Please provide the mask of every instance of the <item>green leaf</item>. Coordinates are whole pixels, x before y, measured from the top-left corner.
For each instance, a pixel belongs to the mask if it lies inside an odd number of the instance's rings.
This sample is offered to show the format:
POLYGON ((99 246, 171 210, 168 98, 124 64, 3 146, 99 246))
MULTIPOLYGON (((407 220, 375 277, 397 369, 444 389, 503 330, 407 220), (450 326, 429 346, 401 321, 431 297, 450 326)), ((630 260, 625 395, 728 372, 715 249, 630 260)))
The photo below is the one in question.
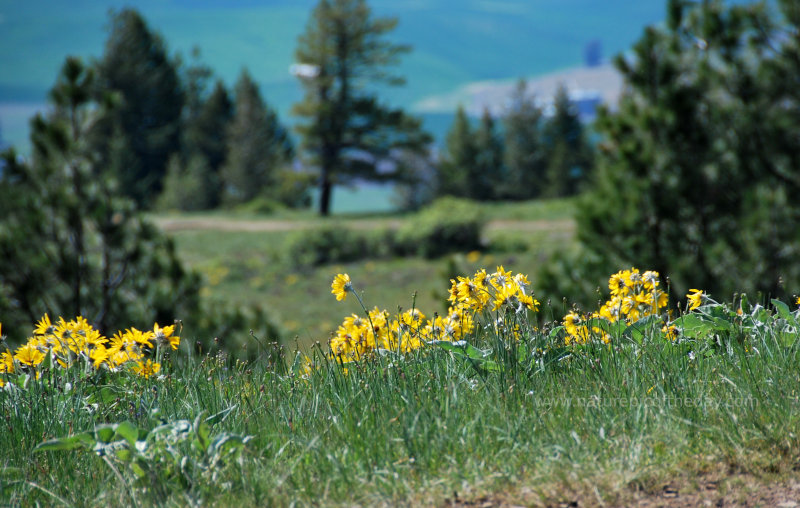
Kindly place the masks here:
POLYGON ((130 462, 133 457, 133 451, 128 448, 122 448, 122 447, 115 450, 117 458, 124 462, 130 462))
POLYGON ((116 433, 116 424, 106 424, 95 427, 95 436, 98 441, 104 443, 108 443, 112 441, 116 433))
POLYGON ((787 304, 777 299, 772 299, 771 301, 773 305, 776 309, 780 317, 785 320, 794 327, 798 327, 798 324, 793 314, 787 304))
POLYGON ((559 339, 563 339, 563 335, 565 334, 565 327, 562 325, 560 325, 551 330, 549 334, 549 338, 551 341, 555 341, 559 339))
POLYGON ((292 374, 299 375, 302 369, 302 355, 298 352, 297 352, 294 359, 290 370, 292 374))
POLYGON ((132 423, 128 421, 124 421, 116 426, 115 433, 115 438, 120 437, 124 439, 133 447, 138 439, 139 435, 139 429, 132 423))
POLYGON ((142 478, 146 476, 146 472, 142 465, 140 462, 146 465, 146 461, 139 459, 141 460, 135 460, 131 462, 130 467, 133 472, 138 476, 136 477, 142 478))
POLYGON ((209 454, 215 461, 232 452, 242 449, 251 438, 253 437, 249 436, 244 437, 225 432, 224 432, 215 436, 209 447, 209 454))
POLYGON ((41 443, 34 448, 34 451, 72 450, 78 448, 90 448, 94 446, 96 442, 94 438, 88 433, 81 433, 69 437, 53 439, 41 443))
POLYGON ((638 344, 642 344, 647 336, 651 336, 650 333, 656 327, 660 328, 663 319, 657 315, 651 315, 642 318, 627 327, 624 332, 623 335, 629 338, 638 344))
POLYGON ((587 320, 581 324, 587 326, 590 334, 595 333, 593 328, 598 328, 612 337, 617 338, 623 334, 627 326, 624 321, 611 322, 604 318, 600 317, 595 317, 587 320))
POLYGON ((700 317, 700 315, 695 313, 689 313, 675 320, 672 324, 680 329, 683 335, 698 339, 705 337, 712 329, 712 324, 708 321, 700 317))
POLYGON ((208 449, 210 429, 208 424, 204 419, 207 411, 201 411, 197 416, 193 425, 195 436, 199 449, 204 452, 208 449))

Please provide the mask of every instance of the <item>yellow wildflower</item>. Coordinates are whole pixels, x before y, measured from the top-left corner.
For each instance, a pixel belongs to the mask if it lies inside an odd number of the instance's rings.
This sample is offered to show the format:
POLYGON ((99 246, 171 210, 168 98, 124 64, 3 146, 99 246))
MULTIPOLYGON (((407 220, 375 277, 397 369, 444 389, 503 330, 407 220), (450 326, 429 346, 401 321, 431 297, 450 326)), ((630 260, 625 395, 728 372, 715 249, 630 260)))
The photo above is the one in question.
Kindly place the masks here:
POLYGON ((132 368, 133 372, 140 376, 145 378, 149 378, 158 373, 160 370, 161 365, 160 364, 149 359, 136 362, 132 368))
POLYGON ((18 348, 13 358, 22 365, 30 367, 35 367, 42 363, 45 357, 44 353, 40 350, 34 342, 30 341, 28 343, 18 348))
POLYGON ((689 302, 688 310, 693 310, 699 307, 702 303, 703 298, 705 295, 702 290, 694 289, 690 289, 690 293, 686 295, 689 302))
POLYGON ((174 350, 178 349, 180 342, 180 337, 174 335, 175 325, 170 325, 162 328, 155 322, 152 334, 158 344, 168 345, 174 350))
POLYGON ((337 274, 334 279, 331 286, 332 288, 332 292, 336 297, 337 301, 341 301, 346 299, 346 295, 348 291, 353 291, 352 283, 348 274, 337 274))

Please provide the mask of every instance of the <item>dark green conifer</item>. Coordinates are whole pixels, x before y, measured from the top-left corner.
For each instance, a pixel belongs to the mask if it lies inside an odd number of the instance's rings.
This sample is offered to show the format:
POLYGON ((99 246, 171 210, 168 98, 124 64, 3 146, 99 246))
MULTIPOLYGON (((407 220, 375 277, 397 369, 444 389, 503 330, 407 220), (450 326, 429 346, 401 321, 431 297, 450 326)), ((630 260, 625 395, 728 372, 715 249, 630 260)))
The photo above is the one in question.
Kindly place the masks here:
POLYGON ((298 131, 302 137, 302 147, 308 164, 319 170, 319 213, 326 216, 330 211, 333 184, 346 184, 362 179, 377 181, 399 179, 403 172, 404 152, 424 153, 431 138, 421 130, 421 122, 400 110, 383 105, 369 86, 380 83, 398 85, 403 83, 403 79, 388 72, 386 68, 396 64, 400 55, 409 51, 409 46, 392 43, 386 37, 397 25, 396 19, 374 17, 365 0, 321 0, 313 10, 304 32, 299 38, 295 56, 305 93, 303 100, 295 105, 294 112, 301 120, 298 131))

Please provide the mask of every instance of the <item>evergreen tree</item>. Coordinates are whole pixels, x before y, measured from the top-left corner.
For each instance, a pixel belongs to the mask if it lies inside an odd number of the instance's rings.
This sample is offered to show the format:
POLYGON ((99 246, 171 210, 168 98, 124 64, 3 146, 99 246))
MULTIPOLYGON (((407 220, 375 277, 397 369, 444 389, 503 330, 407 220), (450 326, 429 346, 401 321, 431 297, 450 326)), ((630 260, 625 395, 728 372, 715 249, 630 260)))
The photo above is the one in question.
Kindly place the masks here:
POLYGON ((506 177, 503 164, 503 143, 496 131, 495 122, 488 109, 484 109, 479 126, 475 134, 476 155, 474 164, 469 168, 474 172, 468 175, 468 197, 477 200, 485 201, 499 197, 499 191, 506 177))
POLYGON ((162 210, 173 210, 192 211, 207 210, 216 206, 219 199, 219 180, 216 174, 212 172, 207 159, 198 152, 193 152, 186 163, 180 154, 174 154, 170 159, 164 183, 164 189, 158 199, 156 206, 162 210))
POLYGON ((401 110, 385 106, 366 88, 373 83, 402 84, 402 79, 387 72, 385 68, 396 63, 400 55, 409 51, 409 47, 390 42, 385 37, 396 25, 396 19, 374 18, 365 0, 320 0, 314 9, 304 32, 299 38, 295 56, 305 71, 300 77, 305 91, 304 100, 294 106, 294 113, 305 121, 298 126, 308 162, 319 169, 320 215, 329 215, 333 184, 351 182, 357 179, 384 180, 398 177, 403 171, 402 151, 423 152, 430 139, 420 128, 420 121, 407 115, 401 110), (386 172, 378 168, 394 167, 394 171, 386 172))
POLYGON ((33 151, 31 162, 23 162, 11 151, 4 153, 4 168, 0 177, 0 214, 4 218, 0 228, 0 315, 4 316, 4 329, 19 338, 30 332, 30 326, 45 313, 67 317, 83 316, 105 333, 113 326, 146 326, 156 321, 166 325, 178 317, 189 318, 198 310, 199 277, 183 269, 170 242, 136 214, 133 202, 120 196, 114 180, 104 169, 90 140, 92 132, 104 125, 101 118, 110 113, 90 99, 96 75, 79 60, 68 58, 50 95, 52 110, 47 116, 37 115, 30 126, 33 151))
POLYGON ((470 176, 476 173, 475 165, 478 152, 474 131, 463 107, 459 105, 452 125, 446 137, 446 149, 442 160, 439 165, 438 178, 438 189, 437 194, 441 196, 448 195, 459 197, 467 197, 470 193, 470 176))
POLYGON ((505 182, 500 190, 501 196, 512 199, 530 199, 540 197, 545 186, 546 168, 542 131, 542 111, 527 94, 525 81, 520 80, 511 99, 511 104, 503 120, 504 130, 504 161, 507 171, 505 182))
POLYGON ((212 173, 217 174, 227 156, 227 149, 226 134, 233 116, 233 104, 225 87, 221 81, 217 81, 211 93, 203 103, 201 108, 191 125, 187 126, 188 130, 192 133, 189 142, 193 150, 197 150, 205 159, 212 173))
POLYGON ((547 169, 544 195, 551 197, 568 196, 577 194, 581 184, 588 176, 591 166, 592 156, 584 134, 584 130, 576 106, 570 99, 566 88, 562 84, 554 97, 553 114, 545 123, 543 130, 543 134, 546 151, 547 169))
MULTIPOLYGON (((578 214, 578 233, 582 248, 579 257, 596 259, 595 267, 607 274, 628 265, 657 270, 670 278, 672 291, 680 297, 690 288, 706 289, 722 300, 741 290, 779 296, 800 287, 800 269, 795 261, 800 253, 800 204, 794 199, 800 189, 798 118, 800 106, 797 83, 800 78, 797 37, 800 19, 794 2, 781 2, 784 17, 781 23, 773 22, 765 5, 731 5, 710 1, 696 6, 676 0, 669 2, 669 20, 665 29, 649 28, 634 48, 633 59, 616 58, 628 86, 617 113, 602 112, 597 125, 603 140, 596 178, 578 214)), ((568 279, 553 270, 550 281, 568 279)), ((566 266, 575 279, 579 265, 566 266)), ((586 275, 600 284, 602 275, 586 275)))
POLYGON ((235 91, 235 112, 227 133, 227 158, 221 171, 221 176, 225 201, 232 204, 248 202, 257 196, 269 197, 271 187, 276 186, 278 170, 289 161, 293 154, 293 147, 287 131, 279 122, 276 113, 266 106, 256 85, 247 71, 243 70, 237 83, 235 91))
POLYGON ((179 149, 181 116, 184 102, 184 94, 175 63, 168 56, 164 40, 151 30, 140 14, 132 9, 124 9, 111 15, 111 28, 102 59, 97 64, 99 76, 96 99, 101 102, 108 91, 114 92, 116 105, 104 120, 106 125, 95 134, 98 151, 108 155, 106 165, 116 173, 123 191, 141 206, 149 206, 161 190, 169 156, 179 149))

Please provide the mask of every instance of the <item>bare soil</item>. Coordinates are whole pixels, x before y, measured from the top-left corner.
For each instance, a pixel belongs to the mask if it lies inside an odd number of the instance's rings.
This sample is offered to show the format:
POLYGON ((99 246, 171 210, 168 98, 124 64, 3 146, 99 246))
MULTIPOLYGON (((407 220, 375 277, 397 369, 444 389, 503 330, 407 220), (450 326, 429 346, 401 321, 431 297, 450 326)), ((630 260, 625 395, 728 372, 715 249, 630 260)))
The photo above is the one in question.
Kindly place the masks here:
POLYGON ((685 479, 659 486, 654 489, 642 490, 630 485, 615 492, 607 492, 584 485, 575 489, 563 487, 541 488, 523 487, 517 491, 472 499, 461 499, 456 492, 442 506, 456 508, 525 507, 530 506, 559 508, 598 507, 686 508, 691 507, 764 507, 787 508, 800 507, 800 474, 793 472, 790 476, 777 479, 761 478, 748 474, 736 474, 719 478, 711 476, 700 476, 691 480, 685 479))
MULTIPOLYGON (((207 230, 249 232, 273 232, 290 231, 311 228, 321 225, 323 221, 311 220, 247 219, 238 219, 215 217, 155 217, 153 222, 166 232, 195 231, 207 230)), ((487 225, 487 231, 505 230, 525 232, 562 231, 572 233, 576 227, 572 219, 560 219, 558 220, 498 220, 490 221, 487 225)), ((383 227, 390 228, 396 228, 403 222, 399 219, 349 219, 342 222, 347 225, 356 229, 369 230, 383 227)))

